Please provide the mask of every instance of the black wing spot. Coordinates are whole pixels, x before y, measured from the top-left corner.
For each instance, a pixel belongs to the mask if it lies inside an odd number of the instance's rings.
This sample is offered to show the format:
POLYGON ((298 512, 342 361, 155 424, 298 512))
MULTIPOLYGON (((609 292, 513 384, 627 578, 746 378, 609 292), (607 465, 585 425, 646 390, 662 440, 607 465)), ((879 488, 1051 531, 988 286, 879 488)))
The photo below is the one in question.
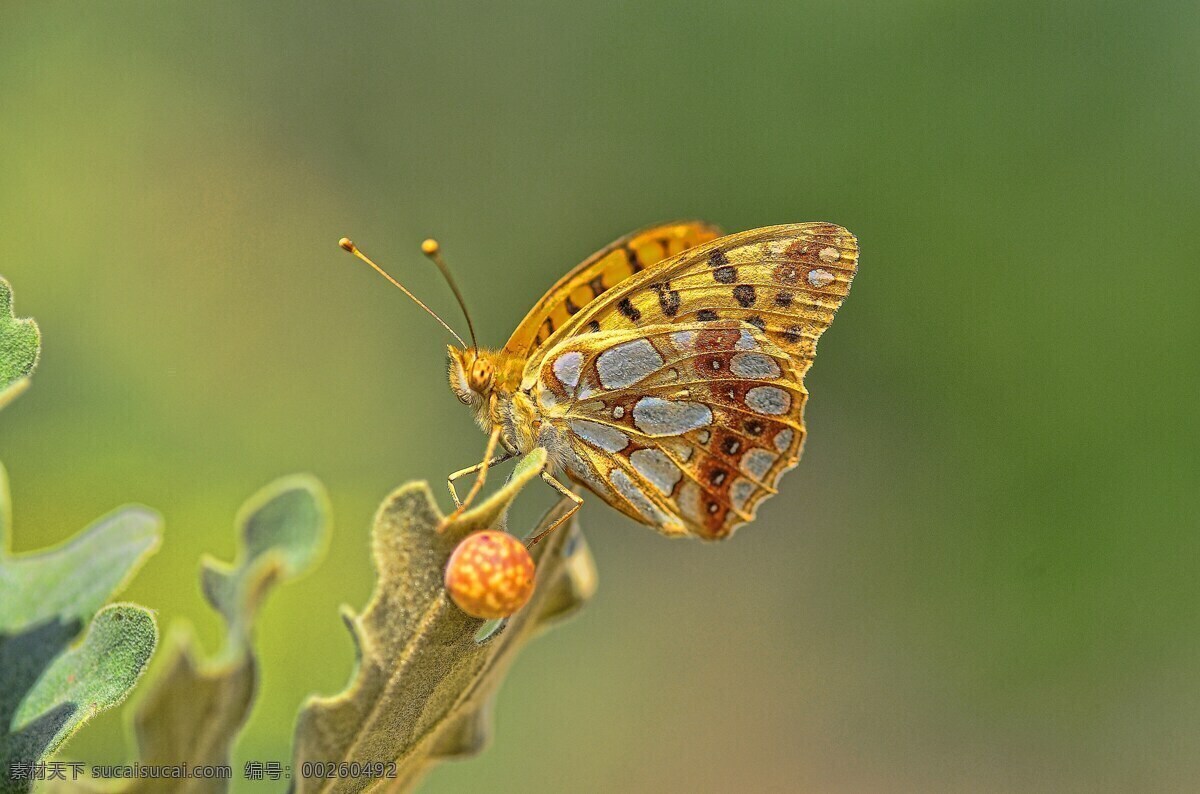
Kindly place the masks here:
POLYGON ((676 316, 681 306, 681 299, 678 291, 670 289, 670 282, 659 284, 655 284, 653 287, 657 293, 660 307, 665 314, 670 317, 676 316))
POLYGON ((797 342, 801 339, 804 330, 802 326, 795 325, 788 328, 783 334, 783 338, 788 342, 793 344, 797 342))
POLYGON ((752 419, 746 421, 744 424, 744 428, 749 435, 756 436, 760 436, 765 429, 763 423, 757 420, 752 419))
POLYGON ((714 468, 710 473, 709 478, 711 483, 716 486, 720 486, 727 478, 728 474, 726 470, 719 468, 714 468))
POLYGON ((713 271, 713 276, 716 281, 720 283, 727 284, 733 283, 737 278, 737 270, 732 266, 727 265, 718 268, 713 271))
POLYGON ((755 304, 757 298, 755 289, 752 285, 744 284, 740 284, 733 289, 733 296, 742 307, 747 308, 755 304))
POLYGON ((781 291, 775 294, 774 302, 778 306, 784 308, 791 306, 793 302, 793 296, 790 292, 781 291))
POLYGON ((709 266, 715 269, 726 266, 730 263, 724 251, 720 249, 715 249, 710 252, 708 259, 709 266))
POLYGON ((588 323, 586 327, 590 333, 598 333, 601 327, 598 321, 593 320, 588 323))
POLYGON ((716 311, 709 309, 702 309, 697 312, 697 318, 699 321, 706 322, 716 321, 718 319, 718 315, 716 311))
POLYGON ((751 317, 745 321, 764 332, 766 331, 766 324, 763 318, 758 316, 751 317))
POLYGON ((617 307, 621 313, 633 322, 638 322, 641 318, 641 313, 632 303, 628 297, 619 300, 617 307))
POLYGON ((587 283, 592 292, 594 297, 598 297, 607 290, 607 286, 604 283, 603 276, 598 276, 587 283))

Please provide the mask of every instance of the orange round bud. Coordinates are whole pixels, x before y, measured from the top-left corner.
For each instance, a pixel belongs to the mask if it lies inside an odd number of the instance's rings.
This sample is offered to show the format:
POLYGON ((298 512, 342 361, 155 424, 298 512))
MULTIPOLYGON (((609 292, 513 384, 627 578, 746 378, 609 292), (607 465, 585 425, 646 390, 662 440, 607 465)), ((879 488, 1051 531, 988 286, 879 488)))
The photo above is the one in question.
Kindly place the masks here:
POLYGON ((421 247, 424 254, 428 255, 432 255, 438 252, 440 247, 438 242, 434 239, 430 238, 422 242, 421 247))
POLYGON ((492 619, 510 616, 526 604, 533 592, 535 568, 533 560, 522 542, 508 533, 491 530, 483 530, 470 535, 460 542, 450 557, 445 573, 445 586, 455 604, 467 614, 477 618, 492 619))

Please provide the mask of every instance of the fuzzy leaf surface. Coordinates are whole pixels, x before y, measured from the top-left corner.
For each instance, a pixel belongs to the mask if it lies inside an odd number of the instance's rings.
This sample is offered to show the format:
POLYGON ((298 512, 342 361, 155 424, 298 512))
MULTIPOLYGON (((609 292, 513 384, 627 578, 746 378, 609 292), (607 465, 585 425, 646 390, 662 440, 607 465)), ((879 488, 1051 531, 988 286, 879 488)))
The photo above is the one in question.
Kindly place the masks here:
POLYGON ((143 507, 130 507, 115 512, 56 548, 14 556, 8 552, 11 515, 7 476, 0 465, 0 791, 28 791, 32 781, 13 779, 13 764, 33 764, 54 752, 79 726, 98 713, 123 701, 144 670, 157 642, 157 628, 151 611, 128 603, 101 608, 110 597, 121 589, 160 542, 161 522, 157 514, 143 507), (88 630, 78 647, 70 647, 86 626, 88 630))
POLYGON ((40 334, 36 323, 31 319, 18 319, 14 317, 12 291, 8 282, 0 276, 0 408, 10 402, 27 386, 29 377, 37 363, 40 349, 40 334))
MULTIPOLYGON (((330 509, 324 487, 312 477, 294 475, 267 486, 247 502, 238 517, 239 550, 234 564, 228 565, 208 558, 202 562, 201 581, 206 599, 226 620, 226 636, 223 649, 213 660, 205 660, 187 626, 172 631, 168 652, 145 697, 138 704, 134 720, 142 764, 172 766, 229 765, 236 740, 247 719, 256 695, 259 668, 252 647, 254 619, 273 586, 307 572, 319 559, 327 541, 330 509)), ((228 791, 230 780, 189 778, 178 780, 141 778, 118 790, 126 792, 179 792, 197 794, 228 791)), ((58 786, 58 790, 78 790, 81 786, 58 786)))
MULTIPOLYGON (((33 757, 33 752, 49 755, 78 727, 99 713, 123 702, 138 680, 154 652, 158 637, 156 621, 150 610, 135 604, 112 604, 101 609, 93 618, 81 643, 55 657, 26 696, 12 719, 15 741, 19 748, 23 745, 28 754, 17 752, 16 757, 33 757)), ((50 637, 55 633, 51 630, 42 636, 50 637)))
MULTIPOLYGON (((438 760, 474 754, 484 747, 490 733, 490 706, 509 666, 526 641, 551 622, 578 609, 595 590, 595 573, 589 550, 574 524, 561 528, 531 550, 537 566, 535 592, 527 605, 491 633, 480 632, 486 622, 466 615, 450 601, 443 587, 443 569, 456 544, 469 532, 503 524, 505 510, 519 491, 540 473, 545 464, 545 451, 537 450, 520 461, 506 486, 440 533, 436 530, 442 519, 426 483, 409 483, 393 493, 377 512, 372 535, 378 581, 364 614, 343 613, 358 650, 358 666, 347 689, 334 697, 312 698, 302 709, 297 724, 293 769, 298 774, 307 760, 378 764, 397 763, 395 779, 293 777, 298 792, 353 792, 377 785, 381 790, 406 791, 438 760)), ((561 501, 533 531, 538 531, 567 509, 561 501)))

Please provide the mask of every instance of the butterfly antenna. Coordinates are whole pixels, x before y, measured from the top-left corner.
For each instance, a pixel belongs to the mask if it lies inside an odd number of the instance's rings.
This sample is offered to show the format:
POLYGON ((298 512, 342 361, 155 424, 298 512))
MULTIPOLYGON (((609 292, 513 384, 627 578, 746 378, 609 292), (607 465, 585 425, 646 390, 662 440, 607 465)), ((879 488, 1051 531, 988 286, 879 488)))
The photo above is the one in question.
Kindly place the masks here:
POLYGON ((465 317, 472 342, 473 349, 478 353, 478 347, 472 321, 468 312, 465 301, 459 289, 441 255, 439 243, 433 238, 424 240, 421 247, 423 253, 436 264, 455 296, 465 317))
MULTIPOLYGON (((339 246, 344 250, 352 254, 372 268, 407 295, 412 300, 435 319, 457 340, 461 347, 466 348, 466 342, 438 315, 399 282, 370 259, 348 238, 342 238, 339 242, 339 246)), ((474 334, 472 330, 472 339, 474 343, 474 334)))

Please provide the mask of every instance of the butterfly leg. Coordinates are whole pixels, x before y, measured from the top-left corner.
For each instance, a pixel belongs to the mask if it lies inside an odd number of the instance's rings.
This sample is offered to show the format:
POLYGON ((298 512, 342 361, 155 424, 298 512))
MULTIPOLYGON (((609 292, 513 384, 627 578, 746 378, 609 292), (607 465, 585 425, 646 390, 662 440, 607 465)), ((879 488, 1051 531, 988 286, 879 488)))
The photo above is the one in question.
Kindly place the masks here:
POLYGON ((456 509, 442 521, 440 528, 444 528, 450 523, 460 517, 482 488, 486 480, 487 470, 500 460, 492 460, 502 428, 498 424, 490 433, 483 459, 483 463, 469 469, 457 472, 448 479, 448 484, 456 502, 456 509), (457 475, 467 473, 471 471, 478 471, 475 481, 464 499, 459 503, 453 487, 452 481, 457 475))
POLYGON ((489 468, 511 459, 516 456, 512 453, 507 453, 491 458, 490 460, 457 471, 449 475, 447 479, 447 484, 453 500, 457 508, 463 502, 458 496, 454 485, 454 481, 462 477, 480 470, 484 468, 489 468))
POLYGON ((550 474, 544 472, 539 476, 551 487, 562 496, 571 500, 573 504, 564 515, 560 517, 544 530, 526 542, 527 548, 531 548, 547 536, 570 518, 579 510, 583 503, 581 498, 550 474))

